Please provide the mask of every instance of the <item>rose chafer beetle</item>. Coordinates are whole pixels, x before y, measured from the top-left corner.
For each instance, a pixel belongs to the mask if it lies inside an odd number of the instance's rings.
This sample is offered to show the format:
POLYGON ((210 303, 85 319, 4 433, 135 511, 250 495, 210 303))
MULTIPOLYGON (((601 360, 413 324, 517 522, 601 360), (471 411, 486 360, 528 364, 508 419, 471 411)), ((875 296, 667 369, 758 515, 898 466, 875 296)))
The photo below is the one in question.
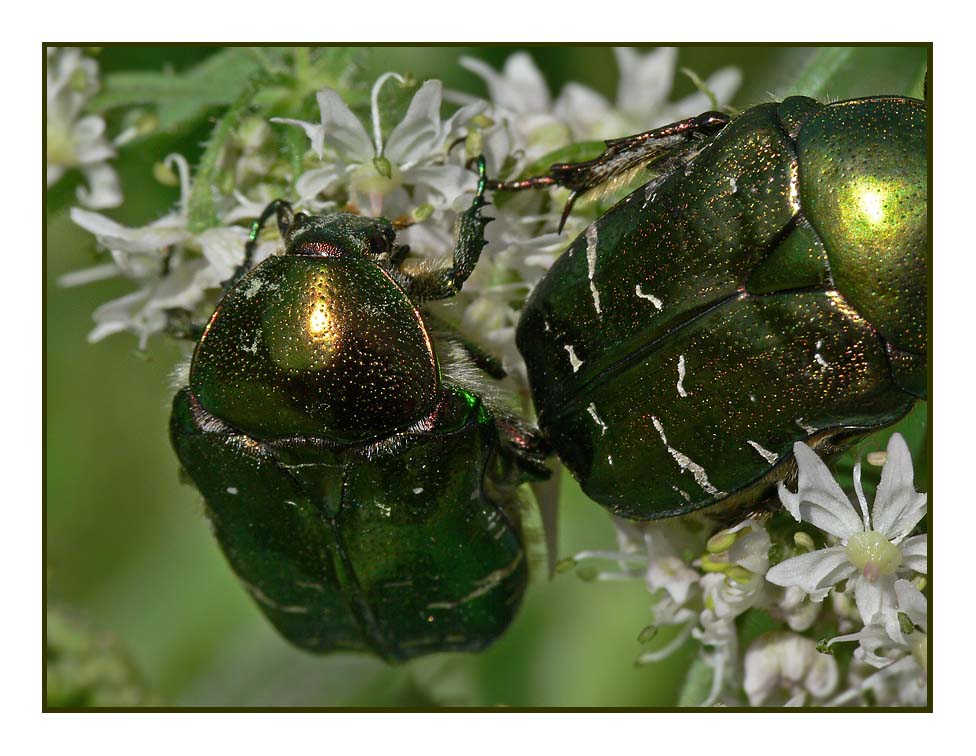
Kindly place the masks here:
POLYGON ((714 112, 609 143, 602 156, 586 163, 553 165, 550 175, 491 185, 505 191, 560 184, 573 190, 567 210, 577 196, 633 168, 654 167, 659 176, 622 200, 578 237, 531 294, 517 327, 517 346, 524 357, 541 429, 589 496, 620 516, 645 520, 685 514, 711 506, 711 512, 755 506, 793 469, 792 446, 802 440, 826 457, 840 451, 865 434, 896 422, 926 395, 927 311, 927 113, 923 102, 903 97, 873 97, 823 104, 802 96, 751 108, 735 118, 714 112))
POLYGON ((547 476, 538 437, 521 420, 485 403, 477 391, 477 369, 499 378, 500 366, 470 343, 450 334, 440 338, 418 307, 425 301, 453 296, 472 272, 484 244, 484 161, 473 206, 462 213, 452 268, 409 270, 406 246, 397 245, 391 221, 340 213, 323 217, 294 213, 284 201, 272 203, 252 228, 244 263, 229 283, 195 348, 187 382, 172 402, 171 440, 184 469, 200 490, 217 539, 235 573, 269 619, 288 640, 309 651, 360 650, 395 662, 437 651, 473 651, 487 646, 505 630, 519 605, 527 579, 527 565, 514 492, 521 481, 547 476), (286 250, 249 270, 259 230, 275 214, 286 250))

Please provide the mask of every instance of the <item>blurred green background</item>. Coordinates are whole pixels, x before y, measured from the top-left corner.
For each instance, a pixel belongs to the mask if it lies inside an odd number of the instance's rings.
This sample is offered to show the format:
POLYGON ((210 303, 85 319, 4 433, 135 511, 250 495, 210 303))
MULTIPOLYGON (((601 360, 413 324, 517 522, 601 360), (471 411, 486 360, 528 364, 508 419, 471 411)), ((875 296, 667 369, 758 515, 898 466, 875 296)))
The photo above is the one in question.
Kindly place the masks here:
MULTIPOLYGON (((172 367, 183 357, 180 346, 158 338, 143 355, 130 335, 117 335, 92 346, 86 340, 94 308, 131 290, 128 281, 112 280, 72 289, 59 288, 57 277, 95 262, 94 240, 67 218, 77 179, 70 176, 49 192, 46 225, 46 556, 48 605, 70 620, 114 639, 157 705, 194 706, 667 706, 676 703, 681 680, 695 652, 691 645, 661 664, 635 668, 639 632, 649 621, 649 597, 641 581, 584 583, 570 572, 549 581, 537 574, 512 629, 493 647, 481 655, 441 655, 394 668, 362 655, 314 656, 292 649, 275 633, 230 572, 208 530, 196 491, 180 483, 167 436, 172 367)), ((679 64, 705 77, 724 64, 740 66, 745 81, 733 103, 738 108, 795 93, 842 98, 866 94, 921 94, 927 49, 869 47, 842 54, 815 48, 698 47, 681 50, 679 64)), ((614 99, 617 69, 608 47, 371 48, 367 79, 386 70, 410 71, 419 79, 441 77, 447 87, 485 95, 481 81, 455 63, 461 54, 481 57, 498 68, 515 49, 528 49, 556 94, 567 81, 581 81, 614 99)), ((126 205, 107 214, 125 224, 141 225, 167 212, 177 194, 152 179, 152 164, 174 150, 195 159, 210 124, 206 118, 179 136, 145 141, 119 156, 126 205)), ((613 531, 607 516, 564 478, 559 556, 614 545, 613 531)), ((216 51, 206 47, 111 47, 98 54, 103 73, 133 69, 187 68, 216 51)), ((678 74, 672 100, 694 91, 690 80, 678 74)))

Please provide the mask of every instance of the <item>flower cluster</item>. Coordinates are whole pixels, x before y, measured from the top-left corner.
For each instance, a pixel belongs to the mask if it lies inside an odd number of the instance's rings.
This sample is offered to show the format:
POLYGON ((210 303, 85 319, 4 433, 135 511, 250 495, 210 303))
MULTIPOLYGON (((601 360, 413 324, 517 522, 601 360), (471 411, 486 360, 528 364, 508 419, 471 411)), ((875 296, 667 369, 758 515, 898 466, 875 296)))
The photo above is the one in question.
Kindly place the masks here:
POLYGON ((926 496, 915 491, 912 461, 903 436, 892 434, 873 506, 869 505, 862 486, 860 461, 854 467, 855 503, 846 495, 818 455, 802 442, 794 445, 798 476, 795 493, 781 482, 778 494, 785 510, 766 519, 750 519, 706 537, 700 522, 672 521, 641 523, 616 521, 620 552, 582 552, 575 561, 597 558, 617 560, 619 569, 597 575, 606 578, 625 576, 643 579, 653 597, 654 630, 671 627, 675 636, 663 647, 640 654, 638 663, 661 661, 693 637, 701 644, 701 658, 711 670, 712 688, 698 705, 855 705, 870 702, 914 707, 926 703, 927 602, 921 591, 927 570, 927 536, 911 534, 926 515, 926 496), (839 689, 841 669, 833 651, 855 641, 858 645, 851 660, 846 687, 839 689), (768 627, 743 649, 739 648, 744 626, 759 616, 768 627), (822 630, 840 627, 851 631, 823 638, 822 630), (817 539, 807 529, 788 525, 789 520, 812 527, 817 539), (791 555, 771 565, 772 554, 791 555))
MULTIPOLYGON (((640 131, 707 109, 710 97, 700 92, 673 104, 668 99, 676 68, 676 50, 664 48, 646 54, 627 49, 615 50, 621 73, 616 106, 583 85, 568 84, 554 102, 542 75, 526 53, 512 55, 500 73, 478 60, 464 58, 460 63, 484 79, 491 100, 443 90, 441 81, 427 80, 416 91, 403 116, 393 122, 380 104, 385 88, 408 84, 398 73, 383 74, 371 86, 368 121, 364 123, 335 88, 317 91, 318 120, 251 115, 238 126, 220 155, 221 188, 215 192, 218 225, 206 229, 192 223, 188 207, 196 180, 182 155, 170 155, 156 167, 158 176, 180 182, 181 197, 176 209, 146 226, 132 229, 79 207, 71 212, 75 222, 92 233, 110 256, 103 264, 64 277, 68 286, 119 275, 133 280, 135 291, 96 310, 92 341, 124 330, 135 334, 144 348, 151 336, 168 330, 173 310, 185 310, 203 318, 214 305, 221 284, 242 259, 247 222, 254 219, 271 199, 283 196, 305 212, 353 211, 393 219, 402 228, 399 241, 409 245, 413 254, 441 262, 452 254, 457 216, 470 204, 477 181, 467 162, 484 153, 491 177, 510 178, 553 150, 581 140, 640 131), (274 147, 283 132, 297 128, 303 130, 309 144, 298 170, 274 147), (445 98, 460 105, 448 118, 441 117, 445 98)), ((527 293, 588 220, 585 211, 574 213, 562 235, 556 232, 562 204, 536 191, 515 195, 485 231, 489 246, 459 297, 434 306, 441 317, 500 356, 515 380, 511 388, 526 394, 523 363, 514 345, 514 328, 527 293)), ((703 85, 725 103, 739 86, 739 71, 723 68, 703 85)), ((257 261, 274 251, 277 242, 271 233, 261 241, 257 261)), ((106 143, 102 152, 89 155, 112 155, 106 143)), ((85 60, 75 50, 73 60, 85 60)))
POLYGON ((85 114, 86 104, 99 88, 99 71, 97 63, 78 48, 60 48, 52 47, 47 49, 46 183, 49 188, 69 170, 78 168, 83 174, 89 186, 77 188, 77 196, 81 203, 90 208, 111 208, 121 204, 122 196, 117 174, 108 161, 115 156, 115 147, 123 143, 132 136, 131 132, 124 132, 111 142, 106 138, 106 123, 98 114, 85 114))

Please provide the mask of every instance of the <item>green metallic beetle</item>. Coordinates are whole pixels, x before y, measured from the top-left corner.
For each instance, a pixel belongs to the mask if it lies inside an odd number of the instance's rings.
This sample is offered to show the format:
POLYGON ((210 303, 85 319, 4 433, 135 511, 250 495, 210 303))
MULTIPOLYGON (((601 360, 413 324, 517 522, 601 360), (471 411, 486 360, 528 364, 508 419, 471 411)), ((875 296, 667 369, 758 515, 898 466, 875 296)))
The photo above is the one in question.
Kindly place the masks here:
POLYGON ((660 176, 624 199, 585 230, 533 291, 517 328, 517 344, 526 362, 541 429, 590 497, 620 516, 644 520, 679 515, 722 504, 735 511, 758 504, 793 469, 792 446, 802 440, 826 457, 840 451, 864 434, 894 423, 926 395, 927 309, 927 113, 922 101, 898 97, 875 97, 824 104, 800 96, 751 108, 734 119, 716 112, 608 143, 602 156, 586 163, 555 165, 549 175, 491 186, 511 190, 558 184, 573 189, 567 212, 576 196, 634 167, 655 167, 660 176))
POLYGON ((518 608, 528 575, 515 494, 520 481, 547 476, 538 437, 518 419, 486 404, 477 392, 474 365, 498 378, 501 368, 473 345, 451 334, 437 341, 417 305, 456 294, 473 269, 484 244, 483 162, 478 195, 461 218, 453 268, 410 273, 406 247, 395 243, 395 229, 388 220, 343 214, 321 217, 293 214, 286 202, 272 203, 253 227, 243 265, 228 284, 194 351, 188 385, 175 395, 170 436, 183 467, 204 496, 208 517, 229 563, 267 617, 288 640, 309 651, 358 650, 396 662, 436 651, 473 651, 487 646, 505 630, 518 608), (286 249, 248 272, 260 227, 275 213, 286 249))

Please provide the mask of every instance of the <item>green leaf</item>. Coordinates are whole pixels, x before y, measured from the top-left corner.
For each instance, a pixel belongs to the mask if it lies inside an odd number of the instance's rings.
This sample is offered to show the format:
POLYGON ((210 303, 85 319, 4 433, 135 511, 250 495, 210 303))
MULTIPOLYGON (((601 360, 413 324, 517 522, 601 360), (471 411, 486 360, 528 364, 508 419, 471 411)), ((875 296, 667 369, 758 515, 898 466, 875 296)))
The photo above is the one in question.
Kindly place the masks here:
POLYGON ((714 678, 714 670, 700 656, 695 658, 687 673, 678 701, 678 707, 699 707, 709 698, 714 678))
POLYGON ((754 640, 760 636, 773 631, 786 629, 786 625, 782 622, 773 618, 766 610, 752 608, 745 612, 736 619, 737 633, 741 648, 746 649, 754 640))
POLYGON ((215 127, 202 156, 194 178, 188 206, 189 228, 196 233, 218 225, 219 221, 216 204, 215 195, 219 191, 218 182, 220 156, 225 145, 241 122, 258 90, 266 77, 256 77, 246 87, 215 127))
POLYGON ((115 638, 96 631, 64 610, 49 607, 47 613, 45 656, 46 684, 46 706, 53 708, 74 708, 108 706, 136 706, 159 705, 159 701, 148 693, 127 654, 115 638))
POLYGON ((841 48, 820 48, 799 72, 789 93, 793 95, 803 95, 822 100, 846 99, 871 95, 897 95, 922 96, 921 86, 927 65, 927 47, 887 47, 865 46, 841 48))
POLYGON ((263 50, 259 56, 247 48, 228 48, 211 56, 199 64, 183 72, 161 72, 125 71, 107 74, 104 79, 102 89, 89 103, 89 110, 100 111, 136 105, 151 105, 155 107, 160 131, 175 131, 203 115, 210 108, 227 105, 234 102, 253 75, 264 69, 265 61, 276 52, 273 48, 263 50))

